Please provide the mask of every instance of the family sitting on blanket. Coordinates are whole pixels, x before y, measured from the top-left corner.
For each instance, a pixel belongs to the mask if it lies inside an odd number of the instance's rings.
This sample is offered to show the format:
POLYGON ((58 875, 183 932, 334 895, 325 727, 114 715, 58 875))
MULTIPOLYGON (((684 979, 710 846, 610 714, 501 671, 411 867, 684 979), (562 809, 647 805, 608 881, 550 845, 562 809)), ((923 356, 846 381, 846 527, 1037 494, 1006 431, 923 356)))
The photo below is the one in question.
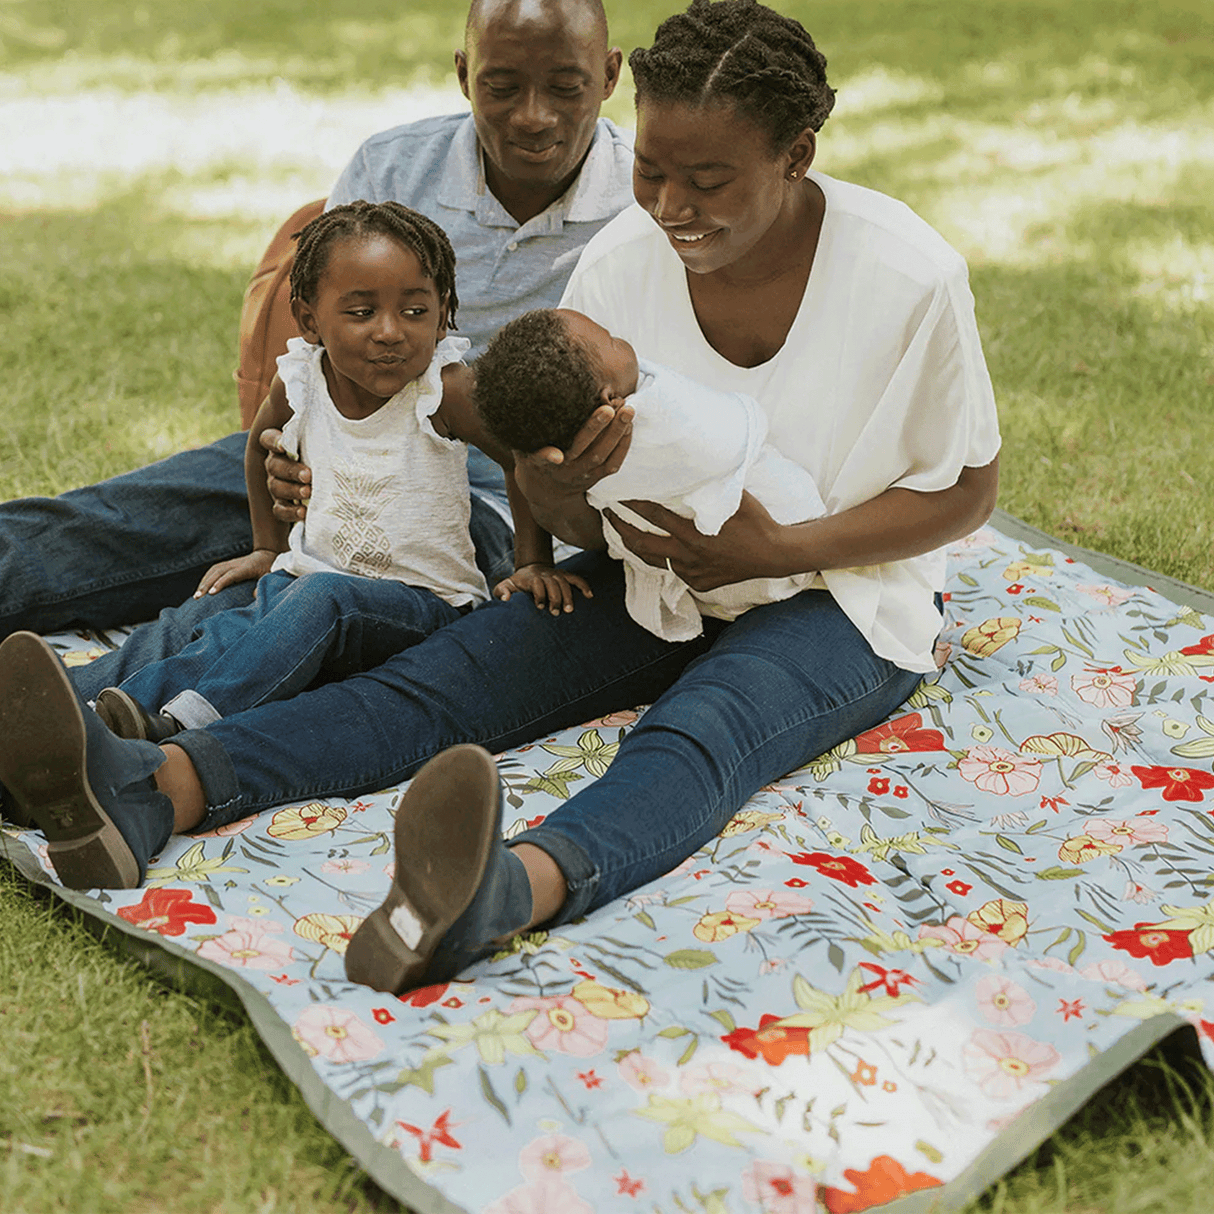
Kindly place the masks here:
MULTIPOLYGON (((800 24, 750 0, 696 0, 629 57, 638 95, 633 190, 637 201, 590 240, 560 301, 630 343, 640 357, 756 400, 768 418, 770 443, 813 477, 828 513, 801 523, 779 523, 748 492, 715 536, 653 501, 628 502, 655 533, 607 512, 623 543, 648 566, 670 569, 695 590, 818 571, 808 588, 727 621, 705 617, 700 637, 671 643, 642 628, 627 614, 623 566, 607 554, 603 520, 586 493, 626 461, 633 409, 602 404, 563 451, 547 448, 515 460, 516 481, 540 526, 584 551, 561 565, 594 591, 570 613, 539 613, 524 596, 485 603, 374 668, 152 743, 116 738, 87 707, 50 650, 27 633, 0 646, 0 780, 54 842, 120 839, 140 870, 175 830, 209 830, 298 797, 348 796, 413 778, 396 814, 396 868, 382 906, 363 921, 345 955, 349 978, 393 992, 451 977, 516 932, 573 920, 669 870, 719 832, 753 791, 889 714, 933 665, 945 544, 981 526, 994 506, 1000 436, 962 258, 903 204, 812 170, 818 132, 834 104, 823 57, 800 24), (494 753, 606 712, 651 702, 605 774, 506 845, 494 753)), ((591 113, 619 71, 599 10, 585 3, 487 0, 475 8, 459 73, 471 97, 488 190, 509 193, 510 180, 547 180, 553 162, 572 165, 565 191, 590 167, 591 113)))

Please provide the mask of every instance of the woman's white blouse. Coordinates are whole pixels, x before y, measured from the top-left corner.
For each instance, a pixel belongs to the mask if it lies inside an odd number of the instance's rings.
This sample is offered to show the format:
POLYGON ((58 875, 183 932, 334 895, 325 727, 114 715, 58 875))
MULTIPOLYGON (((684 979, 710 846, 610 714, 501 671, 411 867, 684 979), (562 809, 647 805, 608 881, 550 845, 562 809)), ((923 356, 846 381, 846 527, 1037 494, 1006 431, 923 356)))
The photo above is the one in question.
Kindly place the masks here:
MULTIPOLYGON (((767 363, 748 369, 728 362, 707 343, 694 314, 683 265, 653 220, 636 205, 625 211, 588 242, 560 305, 580 310, 632 344, 640 356, 672 367, 694 379, 755 397, 768 415, 770 443, 811 473, 831 514, 865 502, 891 487, 933 492, 955 485, 963 467, 982 467, 995 458, 1000 442, 995 402, 978 335, 965 260, 905 205, 882 194, 814 172, 807 175, 824 191, 826 210, 814 262, 802 303, 782 348, 767 363)), ((938 551, 896 562, 822 572, 823 583, 878 654, 909 670, 932 672, 934 642, 942 621, 932 598, 944 585, 944 552, 938 551)))

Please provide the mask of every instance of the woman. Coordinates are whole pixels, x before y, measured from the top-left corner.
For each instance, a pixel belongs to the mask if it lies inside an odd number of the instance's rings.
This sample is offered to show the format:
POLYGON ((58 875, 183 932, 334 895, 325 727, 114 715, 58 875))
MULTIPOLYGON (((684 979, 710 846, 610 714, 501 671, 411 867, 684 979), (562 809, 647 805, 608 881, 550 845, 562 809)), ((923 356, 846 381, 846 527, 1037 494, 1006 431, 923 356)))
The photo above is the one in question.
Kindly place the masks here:
POLYGON ((799 23, 746 0, 699 1, 661 24, 652 47, 629 57, 637 89, 636 207, 615 219, 587 248, 562 301, 633 343, 639 354, 757 398, 769 417, 771 442, 810 471, 827 501, 827 518, 780 527, 749 497, 715 538, 650 503, 634 508, 669 534, 646 534, 612 518, 627 543, 652 566, 667 565, 699 590, 747 579, 822 570, 821 584, 785 601, 753 609, 729 625, 707 619, 704 637, 682 644, 664 643, 628 619, 620 566, 604 556, 601 524, 584 491, 623 460, 631 413, 602 408, 565 455, 551 450, 519 463, 518 478, 543 526, 588 550, 567 564, 591 583, 595 596, 555 620, 517 599, 477 610, 372 672, 181 735, 163 749, 110 739, 29 637, 0 655, 0 711, 17 688, 39 704, 16 742, 0 741, 0 776, 44 824, 68 805, 67 831, 116 831, 142 862, 176 829, 210 829, 292 798, 355 794, 403 780, 438 755, 410 786, 397 816, 397 871, 384 905, 365 920, 346 953, 349 977, 389 991, 445 979, 519 929, 569 921, 666 872, 718 832, 753 791, 891 713, 930 669, 943 577, 941 546, 981 526, 995 504, 999 434, 962 259, 900 203, 811 171, 818 133, 834 102, 823 58, 799 23), (505 847, 495 767, 478 745, 495 752, 617 708, 653 701, 606 774, 505 847), (24 772, 73 758, 81 774, 69 786, 40 792, 24 772))

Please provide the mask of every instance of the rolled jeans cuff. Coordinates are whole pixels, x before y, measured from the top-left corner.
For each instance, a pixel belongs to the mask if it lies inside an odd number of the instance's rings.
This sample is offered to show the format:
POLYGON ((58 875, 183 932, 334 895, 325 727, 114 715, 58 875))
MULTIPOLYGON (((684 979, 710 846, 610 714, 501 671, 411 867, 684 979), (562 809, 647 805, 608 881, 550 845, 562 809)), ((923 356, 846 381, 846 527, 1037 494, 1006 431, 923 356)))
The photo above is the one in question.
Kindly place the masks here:
POLYGON ((221 743, 205 730, 193 729, 174 734, 168 741, 185 751, 192 763, 202 788, 205 805, 205 817, 189 833, 205 833, 225 825, 239 816, 240 786, 234 765, 221 743))
POLYGON ((221 719, 221 714, 197 690, 185 689, 164 704, 159 711, 172 717, 187 730, 200 730, 221 719))
POLYGON ((512 847, 522 843, 528 843, 541 849, 551 857, 560 869, 565 879, 567 891, 566 898, 557 914, 536 928, 549 928, 573 921, 586 913, 591 905, 599 884, 599 872, 583 848, 558 831, 541 824, 512 837, 507 844, 512 847))

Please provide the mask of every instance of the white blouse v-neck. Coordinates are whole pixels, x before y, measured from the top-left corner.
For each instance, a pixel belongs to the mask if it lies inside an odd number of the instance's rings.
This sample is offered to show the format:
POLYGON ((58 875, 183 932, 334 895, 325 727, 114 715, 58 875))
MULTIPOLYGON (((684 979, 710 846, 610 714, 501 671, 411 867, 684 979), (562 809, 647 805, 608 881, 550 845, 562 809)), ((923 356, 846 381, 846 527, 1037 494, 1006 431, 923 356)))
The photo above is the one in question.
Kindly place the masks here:
MULTIPOLYGON (((772 358, 756 367, 738 367, 719 354, 702 334, 689 293, 686 269, 654 221, 637 205, 622 213, 588 243, 562 299, 562 306, 579 309, 633 345, 639 355, 718 388, 753 395, 769 417, 769 442, 811 473, 831 514, 872 499, 891 486, 931 492, 952 486, 965 466, 983 467, 997 455, 1000 442, 995 404, 975 322, 965 262, 938 234, 904 205, 881 194, 816 173, 808 174, 826 196, 826 210, 806 291, 784 343, 772 358)), ((942 550, 906 560, 821 573, 824 583, 876 652, 906 669, 930 672, 940 619, 932 598, 945 582, 942 550)))

